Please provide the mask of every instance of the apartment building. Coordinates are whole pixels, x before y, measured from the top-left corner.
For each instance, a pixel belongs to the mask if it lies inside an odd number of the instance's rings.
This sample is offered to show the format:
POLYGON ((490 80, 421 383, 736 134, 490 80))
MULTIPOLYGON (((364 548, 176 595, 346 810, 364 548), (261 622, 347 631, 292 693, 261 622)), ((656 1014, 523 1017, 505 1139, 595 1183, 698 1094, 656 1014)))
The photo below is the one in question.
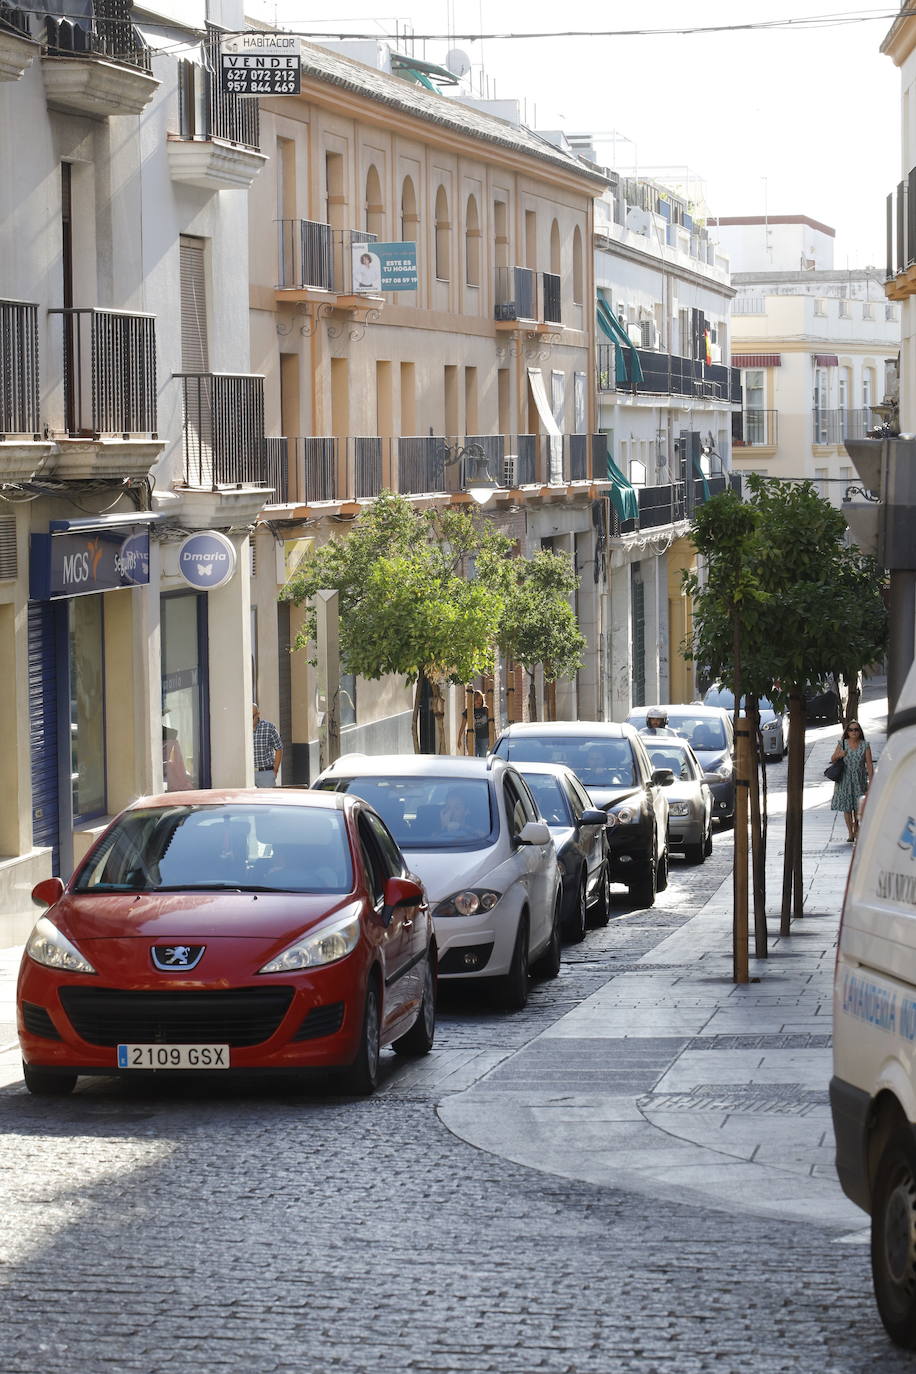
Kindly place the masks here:
POLYGON ((219 94, 213 71, 220 26, 241 26, 241 4, 156 0, 140 10, 123 0, 55 0, 54 6, 0 7, 0 679, 8 741, 0 766, 0 911, 31 920, 30 888, 50 872, 67 872, 110 816, 139 795, 161 791, 167 750, 173 787, 182 778, 202 787, 251 781, 249 527, 265 499, 263 379, 251 375, 248 340, 247 189, 267 161, 258 148, 257 107, 219 94))

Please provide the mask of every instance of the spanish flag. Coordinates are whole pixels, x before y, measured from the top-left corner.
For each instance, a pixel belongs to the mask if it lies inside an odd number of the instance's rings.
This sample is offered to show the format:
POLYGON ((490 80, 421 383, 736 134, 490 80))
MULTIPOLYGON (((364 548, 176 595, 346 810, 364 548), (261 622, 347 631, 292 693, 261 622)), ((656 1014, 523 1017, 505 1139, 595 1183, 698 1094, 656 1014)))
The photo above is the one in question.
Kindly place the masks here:
POLYGON ((710 332, 707 330, 704 335, 705 347, 705 361, 707 366, 712 365, 712 349, 710 332))

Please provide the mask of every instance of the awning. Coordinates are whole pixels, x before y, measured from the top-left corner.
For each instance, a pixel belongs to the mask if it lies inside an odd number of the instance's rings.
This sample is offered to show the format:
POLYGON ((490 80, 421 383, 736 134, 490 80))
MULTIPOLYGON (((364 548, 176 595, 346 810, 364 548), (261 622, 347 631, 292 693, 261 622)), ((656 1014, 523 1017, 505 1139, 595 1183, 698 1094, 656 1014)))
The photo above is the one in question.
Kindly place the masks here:
POLYGON ((616 345, 615 375, 617 383, 626 384, 631 382, 635 384, 641 383, 644 379, 639 357, 635 346, 606 301, 599 292, 596 302, 596 310, 598 326, 608 339, 616 345))
MULTIPOLYGON (((606 477, 612 484, 609 496, 620 521, 638 519, 639 510, 637 493, 631 484, 616 465, 607 447, 606 450, 606 477)), ((593 450, 593 462, 596 456, 593 450)))
POLYGON ((838 356, 834 355, 814 355, 814 361, 816 366, 825 367, 835 367, 839 365, 838 356))
POLYGON ((541 369, 529 367, 527 371, 531 390, 538 412, 545 429, 550 437, 550 467, 549 482, 554 483, 562 483, 562 435, 549 403, 541 369))
POLYGON ((781 366, 781 354, 742 354, 732 354, 731 366, 739 369, 776 367, 781 366))
POLYGON ((191 62, 203 67, 208 65, 203 45, 192 31, 150 20, 141 22, 135 22, 133 26, 153 55, 164 55, 191 62))

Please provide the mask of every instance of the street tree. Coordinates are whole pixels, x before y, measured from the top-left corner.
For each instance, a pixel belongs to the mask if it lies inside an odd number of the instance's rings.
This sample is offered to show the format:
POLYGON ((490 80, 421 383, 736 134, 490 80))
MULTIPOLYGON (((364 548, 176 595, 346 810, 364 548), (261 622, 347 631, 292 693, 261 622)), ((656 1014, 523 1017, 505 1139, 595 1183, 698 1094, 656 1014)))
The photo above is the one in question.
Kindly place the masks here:
POLYGON ((546 682, 573 677, 582 666, 582 655, 586 642, 579 630, 570 598, 579 585, 579 580, 568 554, 543 549, 530 558, 514 558, 504 565, 503 608, 498 635, 499 649, 522 667, 526 678, 527 719, 537 719, 535 671, 541 665, 546 682))
POLYGON ((383 492, 356 521, 346 538, 330 540, 307 556, 283 593, 283 598, 307 607, 305 620, 294 645, 297 650, 314 646, 316 630, 314 596, 320 589, 336 589, 340 595, 340 655, 345 670, 374 681, 388 674, 402 675, 414 688, 412 732, 415 750, 419 751, 419 714, 425 684, 429 685, 436 730, 436 752, 445 751, 444 690, 447 683, 464 683, 491 669, 504 600, 502 588, 511 543, 480 518, 459 509, 436 508, 420 512, 401 496, 383 492))

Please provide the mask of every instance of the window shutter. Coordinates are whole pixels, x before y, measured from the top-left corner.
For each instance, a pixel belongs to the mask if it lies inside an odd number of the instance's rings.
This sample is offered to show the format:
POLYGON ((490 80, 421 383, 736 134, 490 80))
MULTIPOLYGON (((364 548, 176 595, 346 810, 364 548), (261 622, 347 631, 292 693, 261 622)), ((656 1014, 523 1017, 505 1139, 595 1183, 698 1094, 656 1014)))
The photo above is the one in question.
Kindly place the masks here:
POLYGON ((206 288, 204 252, 204 240, 180 236, 180 287, 182 372, 200 373, 209 371, 206 288))
POLYGON ((16 580, 18 573, 16 531, 16 517, 12 515, 0 515, 0 580, 16 580))

